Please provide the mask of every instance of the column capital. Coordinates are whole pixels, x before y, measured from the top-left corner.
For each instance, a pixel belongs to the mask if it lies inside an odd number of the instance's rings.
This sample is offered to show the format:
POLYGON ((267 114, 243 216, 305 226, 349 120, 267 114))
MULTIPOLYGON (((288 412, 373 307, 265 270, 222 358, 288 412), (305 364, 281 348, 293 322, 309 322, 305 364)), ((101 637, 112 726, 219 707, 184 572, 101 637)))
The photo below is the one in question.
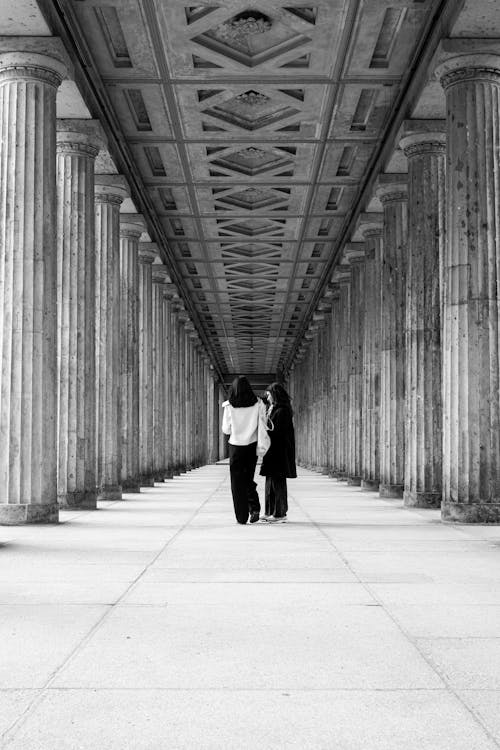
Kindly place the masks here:
POLYGON ((343 255, 348 264, 352 266, 357 263, 363 262, 365 258, 365 247, 364 242, 349 242, 344 246, 344 250, 343 255))
POLYGON ((335 294, 337 290, 337 285, 334 283, 330 281, 331 282, 328 282, 325 288, 323 298, 325 300, 331 300, 335 294))
POLYGON ((376 193, 383 206, 393 203, 400 202, 404 202, 408 200, 408 178, 407 174, 380 174, 377 181, 376 193))
POLYGON ((0 82, 7 80, 20 78, 38 80, 51 84, 57 88, 61 82, 72 70, 72 64, 69 56, 61 40, 56 37, 37 37, 4 36, 0 38, 0 82))
POLYGON ((106 175, 95 175, 95 201, 98 203, 112 203, 119 206, 129 194, 129 190, 127 182, 124 176, 117 174, 108 174, 106 175))
POLYGON ((137 213, 120 213, 120 237, 124 237, 139 238, 146 229, 146 225, 143 216, 137 213))
POLYGON ((171 281, 168 270, 166 266, 162 264, 153 264, 152 269, 152 282, 160 284, 170 284, 171 281))
POLYGON ((57 153, 64 153, 79 154, 93 158, 96 157, 100 149, 104 147, 106 143, 106 137, 99 121, 90 119, 78 119, 58 119, 56 122, 56 132, 57 153))
POLYGON ((450 57, 439 64, 435 70, 435 77, 438 79, 445 90, 452 86, 462 82, 473 81, 485 81, 500 84, 500 55, 493 52, 485 51, 471 52, 473 53, 458 54, 450 57))
POLYGON ((374 237, 381 237, 383 234, 383 214, 375 212, 364 212, 358 217, 357 228, 365 240, 374 237))
POLYGON ((172 301, 174 301, 180 298, 178 294, 177 289, 174 284, 170 283, 168 283, 165 288, 165 292, 164 293, 166 298, 172 301))
POLYGON ((139 262, 143 264, 152 265, 154 261, 158 255, 158 247, 156 243, 148 242, 139 242, 139 262))
POLYGON ((332 276, 332 282, 339 284, 349 283, 351 279, 351 270, 350 266, 340 263, 334 270, 332 276))
POLYGON ((446 121, 433 119, 431 120, 405 120, 401 129, 399 144, 407 157, 408 158, 422 154, 429 153, 444 154, 446 150, 446 121))

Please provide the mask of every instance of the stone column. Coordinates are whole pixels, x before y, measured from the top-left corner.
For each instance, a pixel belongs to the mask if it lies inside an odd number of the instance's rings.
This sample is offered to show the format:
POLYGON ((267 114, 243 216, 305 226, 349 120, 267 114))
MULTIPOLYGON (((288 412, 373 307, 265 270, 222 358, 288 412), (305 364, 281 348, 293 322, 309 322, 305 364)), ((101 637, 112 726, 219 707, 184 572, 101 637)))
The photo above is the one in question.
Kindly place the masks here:
POLYGON ((180 378, 180 341, 179 302, 176 298, 172 304, 171 331, 172 337, 170 374, 171 380, 171 392, 176 394, 174 403, 177 408, 172 409, 172 442, 171 449, 174 475, 180 475, 180 441, 181 419, 180 378))
POLYGON ((338 307, 339 319, 337 328, 338 338, 337 360, 338 364, 337 383, 337 397, 338 401, 337 414, 337 424, 335 438, 337 448, 336 452, 337 468, 335 474, 338 480, 346 480, 348 476, 348 417, 349 395, 350 351, 350 297, 351 291, 350 287, 351 271, 348 266, 340 265, 334 271, 333 280, 338 284, 339 294, 339 303, 338 307))
POLYGON ((140 242, 139 247, 139 457, 139 466, 142 486, 154 486, 153 465, 153 362, 152 358, 153 340, 152 317, 152 264, 157 255, 157 248, 154 243, 140 242))
POLYGON ((407 290, 407 368, 406 391, 406 463, 404 501, 406 506, 427 507, 440 507, 442 494, 442 414, 441 351, 441 308, 440 265, 444 255, 445 185, 445 132, 429 132, 429 124, 421 127, 408 121, 404 130, 406 134, 400 144, 408 160, 408 267, 407 290))
POLYGON ((121 425, 121 485, 125 492, 140 492, 139 443, 139 258, 138 241, 146 226, 141 215, 122 213, 120 217, 120 280, 121 284, 120 307, 120 336, 121 358, 120 397, 121 425))
POLYGON ((65 65, 52 56, 23 52, 0 53, 0 425, 0 524, 54 522, 58 521, 56 425, 57 414, 56 343, 56 245, 54 241, 56 226, 56 93, 65 72, 65 65))
POLYGON ((187 395, 186 370, 186 357, 187 335, 185 327, 188 320, 188 315, 184 312, 180 312, 179 317, 179 344, 178 348, 179 362, 179 409, 180 413, 179 430, 179 471, 182 473, 186 472, 187 466, 186 443, 186 399, 187 395))
POLYGON ((380 301, 381 294, 380 283, 380 263, 383 226, 382 215, 361 214, 359 228, 365 242, 365 278, 364 301, 363 368, 362 397, 362 476, 361 485, 364 489, 378 490, 380 479, 380 455, 379 451, 380 437, 380 301))
POLYGON ((380 175, 378 192, 384 211, 384 232, 381 263, 381 396, 380 419, 380 495, 384 497, 403 497, 405 460, 405 436, 406 322, 407 223, 407 175, 380 175))
POLYGON ((164 301, 165 285, 170 281, 166 266, 159 264, 153 264, 152 269, 153 295, 153 460, 153 473, 156 481, 164 481, 167 473, 167 465, 166 416, 167 405, 165 397, 165 385, 167 378, 165 350, 166 344, 166 333, 164 301))
POLYGON ((119 175, 111 174, 95 176, 95 240, 96 262, 95 288, 96 358, 96 440, 98 500, 111 501, 122 499, 121 474, 121 433, 120 400, 121 351, 120 340, 120 281, 119 210, 122 202, 129 192, 124 178, 119 175))
POLYGON ((95 234, 94 171, 95 159, 104 142, 99 121, 71 119, 57 121, 57 300, 58 316, 57 339, 58 433, 58 498, 60 506, 74 508, 96 508, 96 462, 95 439, 96 420, 95 383, 95 234))
POLYGON ((363 348, 364 317, 365 253, 364 243, 351 242, 346 245, 344 256, 351 268, 350 321, 350 347, 348 427, 348 463, 347 468, 349 485, 357 486, 361 485, 361 479, 363 458, 362 451, 362 410, 363 348))
POLYGON ((443 416, 443 519, 460 522, 500 523, 499 297, 500 215, 499 153, 500 149, 500 55, 476 54, 450 58, 437 71, 446 92, 447 107, 446 248, 444 265, 443 416))
POLYGON ((164 431, 165 435, 165 478, 173 478, 174 472, 174 449, 173 414, 175 410, 174 399, 177 400, 177 388, 174 371, 174 321, 173 302, 175 291, 173 285, 164 285, 163 306, 164 332, 164 370, 165 374, 164 385, 165 423, 164 431))
POLYGON ((185 426, 184 436, 185 458, 185 464, 186 470, 191 470, 192 466, 192 442, 194 427, 192 417, 192 403, 194 388, 195 375, 193 365, 193 349, 191 336, 194 331, 194 327, 190 321, 187 321, 184 326, 185 334, 185 376, 184 380, 185 384, 185 408, 184 412, 185 426))
POLYGON ((339 387, 339 363, 340 339, 339 335, 340 307, 340 289, 338 285, 332 283, 331 287, 332 295, 331 302, 332 302, 331 325, 331 376, 330 380, 331 386, 331 426, 330 430, 331 440, 331 452, 329 477, 338 477, 339 465, 338 427, 340 416, 339 387))

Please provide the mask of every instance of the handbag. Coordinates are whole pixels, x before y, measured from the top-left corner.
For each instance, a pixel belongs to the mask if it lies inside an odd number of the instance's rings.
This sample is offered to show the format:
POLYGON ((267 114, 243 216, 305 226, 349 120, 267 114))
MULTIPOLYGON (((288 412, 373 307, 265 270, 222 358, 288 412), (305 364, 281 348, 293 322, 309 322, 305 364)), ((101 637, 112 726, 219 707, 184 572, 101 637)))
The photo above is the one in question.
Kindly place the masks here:
POLYGON ((259 411, 257 442, 257 446, 256 450, 257 456, 262 457, 266 454, 271 444, 271 440, 268 431, 274 429, 274 426, 269 418, 268 420, 264 404, 259 411), (272 427, 268 426, 269 422, 272 427))

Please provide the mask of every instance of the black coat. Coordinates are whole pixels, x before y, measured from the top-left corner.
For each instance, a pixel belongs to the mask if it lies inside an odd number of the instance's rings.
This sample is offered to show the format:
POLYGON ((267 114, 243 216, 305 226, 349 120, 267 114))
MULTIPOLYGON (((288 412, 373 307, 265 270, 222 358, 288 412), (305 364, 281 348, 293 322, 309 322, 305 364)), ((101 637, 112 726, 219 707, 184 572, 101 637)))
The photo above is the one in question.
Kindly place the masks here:
POLYGON ((278 406, 272 410, 270 417, 274 425, 274 429, 268 432, 271 442, 270 447, 263 458, 260 474, 264 476, 279 476, 293 478, 297 476, 296 472, 295 457, 295 439, 293 422, 291 409, 287 406, 278 406))

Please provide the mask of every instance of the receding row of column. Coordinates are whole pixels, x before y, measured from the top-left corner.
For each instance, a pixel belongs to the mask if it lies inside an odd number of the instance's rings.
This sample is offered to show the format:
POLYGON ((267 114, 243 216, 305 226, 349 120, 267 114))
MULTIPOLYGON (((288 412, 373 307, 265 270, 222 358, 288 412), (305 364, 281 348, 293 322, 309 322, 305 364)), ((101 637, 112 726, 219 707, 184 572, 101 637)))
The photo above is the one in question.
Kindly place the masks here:
POLYGON ((121 500, 123 491, 134 491, 215 458, 215 383, 206 355, 153 243, 139 241, 146 227, 141 215, 120 213, 121 205, 130 192, 121 174, 95 175, 95 160, 106 139, 97 120, 56 120, 56 91, 66 71, 59 57, 20 52, 0 54, 0 454, 0 524, 57 521, 59 508, 95 508, 97 500, 121 500))
POLYGON ((467 522, 500 522, 500 355, 499 348, 500 186, 497 157, 500 151, 500 56, 492 54, 464 55, 446 61, 437 71, 447 97, 447 121, 405 121, 399 143, 408 160, 408 174, 380 174, 376 190, 383 211, 360 214, 355 232, 365 241, 347 244, 324 301, 329 310, 324 321, 334 352, 323 352, 313 326, 307 357, 303 346, 291 376, 291 388, 295 401, 300 462, 325 471, 325 462, 309 449, 322 429, 314 410, 325 383, 316 374, 331 367, 329 388, 333 396, 328 414, 335 427, 323 435, 328 446, 327 470, 332 476, 379 491, 385 497, 403 497, 406 506, 441 507, 443 519, 467 522))

